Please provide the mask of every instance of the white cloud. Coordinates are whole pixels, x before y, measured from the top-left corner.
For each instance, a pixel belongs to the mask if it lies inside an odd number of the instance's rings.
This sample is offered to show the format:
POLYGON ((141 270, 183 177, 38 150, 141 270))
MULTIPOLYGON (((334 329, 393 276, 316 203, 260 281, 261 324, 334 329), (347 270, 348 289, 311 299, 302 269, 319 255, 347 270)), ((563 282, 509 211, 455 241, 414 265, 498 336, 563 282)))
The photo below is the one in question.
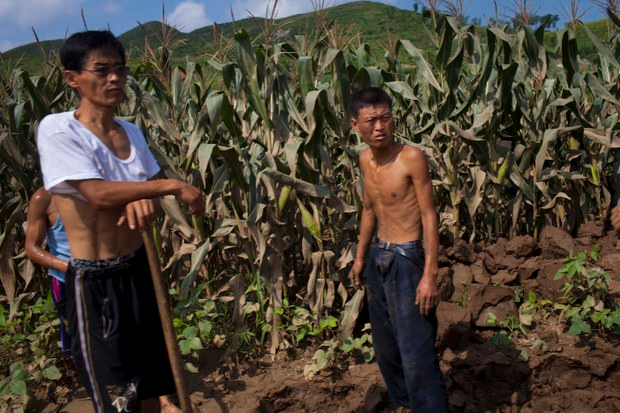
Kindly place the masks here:
MULTIPOLYGON (((232 6, 233 11, 236 19, 242 19, 250 16, 251 15, 257 17, 266 17, 271 15, 274 3, 274 0, 235 0, 232 6)), ((279 0, 277 5, 275 18, 281 18, 293 15, 313 11, 313 6, 311 1, 288 0, 279 0)))
POLYGON ((185 32, 189 32, 194 30, 211 24, 211 19, 206 14, 206 4, 201 2, 195 2, 192 0, 187 0, 177 5, 172 12, 167 18, 169 23, 178 29, 185 32))
POLYGON ((27 28, 48 22, 58 17, 73 15, 78 8, 86 0, 0 0, 0 21, 9 22, 16 22, 21 28, 27 28))

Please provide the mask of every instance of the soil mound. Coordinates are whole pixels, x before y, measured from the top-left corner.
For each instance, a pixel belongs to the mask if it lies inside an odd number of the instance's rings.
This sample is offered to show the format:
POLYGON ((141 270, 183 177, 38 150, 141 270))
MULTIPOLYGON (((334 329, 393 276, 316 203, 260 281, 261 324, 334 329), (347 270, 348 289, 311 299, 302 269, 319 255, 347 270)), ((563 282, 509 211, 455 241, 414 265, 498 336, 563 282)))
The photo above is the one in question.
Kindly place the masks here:
MULTIPOLYGON (((561 300, 563 280, 555 280, 554 276, 569 253, 581 250, 590 251, 596 243, 600 256, 596 264, 613 276, 609 286, 610 299, 617 301, 620 296, 620 243, 616 233, 604 234, 600 225, 588 224, 579 229, 576 239, 556 227, 543 230, 538 240, 528 236, 516 237, 511 240, 501 239, 491 245, 472 245, 462 242, 441 252, 439 281, 440 293, 444 301, 438 306, 440 364, 446 378, 451 412, 576 412, 620 413, 620 347, 617 337, 588 335, 571 336, 557 317, 534 317, 526 334, 519 334, 519 324, 501 324, 507 320, 522 320, 515 297, 527 297, 531 290, 541 300, 561 300)), ((376 363, 367 364, 351 359, 321 371, 311 379, 304 378, 304 366, 311 364, 312 350, 293 356, 280 355, 274 360, 269 358, 235 363, 220 350, 208 350, 202 353, 199 373, 190 376, 191 399, 205 412, 322 412, 389 412, 386 389, 376 363)), ((40 396, 37 411, 90 413, 90 407, 83 395, 59 386, 50 394, 40 396)))

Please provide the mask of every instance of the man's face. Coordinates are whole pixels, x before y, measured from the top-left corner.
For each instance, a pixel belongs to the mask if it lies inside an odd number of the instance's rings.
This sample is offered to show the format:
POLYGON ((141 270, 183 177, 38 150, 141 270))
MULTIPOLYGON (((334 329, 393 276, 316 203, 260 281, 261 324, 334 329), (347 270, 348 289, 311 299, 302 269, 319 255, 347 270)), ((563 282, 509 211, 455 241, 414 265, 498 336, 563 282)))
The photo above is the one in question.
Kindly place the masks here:
POLYGON ((69 70, 65 72, 65 79, 68 85, 76 90, 79 94, 82 100, 88 100, 96 106, 115 107, 121 102, 128 71, 120 55, 116 54, 110 54, 100 51, 95 50, 88 54, 80 71, 73 71, 69 70))
POLYGON ((382 104, 375 106, 366 106, 361 108, 358 112, 358 117, 351 120, 353 129, 360 134, 364 142, 368 144, 371 148, 384 148, 390 145, 394 128, 393 125, 393 118, 391 110, 387 104, 382 104))

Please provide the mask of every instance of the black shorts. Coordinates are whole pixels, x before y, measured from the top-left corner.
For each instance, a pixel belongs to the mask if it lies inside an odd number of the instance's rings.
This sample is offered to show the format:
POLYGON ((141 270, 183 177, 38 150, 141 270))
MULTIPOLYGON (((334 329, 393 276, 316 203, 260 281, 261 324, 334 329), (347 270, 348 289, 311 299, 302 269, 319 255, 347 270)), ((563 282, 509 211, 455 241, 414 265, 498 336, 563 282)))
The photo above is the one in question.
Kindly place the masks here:
POLYGON ((66 318, 68 322, 68 332, 72 335, 71 349, 81 380, 91 395, 96 413, 139 412, 139 400, 152 398, 176 392, 167 353, 147 258, 142 248, 132 254, 109 260, 71 260, 66 277, 66 318))

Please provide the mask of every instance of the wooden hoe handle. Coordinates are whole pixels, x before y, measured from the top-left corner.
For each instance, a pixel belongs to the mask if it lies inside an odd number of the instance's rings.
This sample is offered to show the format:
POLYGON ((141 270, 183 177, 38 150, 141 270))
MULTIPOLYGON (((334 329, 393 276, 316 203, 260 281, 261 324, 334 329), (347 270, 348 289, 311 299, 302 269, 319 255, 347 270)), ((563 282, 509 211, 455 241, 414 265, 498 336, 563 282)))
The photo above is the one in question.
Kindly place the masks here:
POLYGON ((183 371, 183 366, 175 334, 169 303, 169 298, 167 286, 162 276, 161 271, 158 254, 157 254, 152 236, 152 224, 147 229, 141 232, 148 260, 163 330, 166 345, 181 409, 183 413, 192 413, 192 408, 183 371))

